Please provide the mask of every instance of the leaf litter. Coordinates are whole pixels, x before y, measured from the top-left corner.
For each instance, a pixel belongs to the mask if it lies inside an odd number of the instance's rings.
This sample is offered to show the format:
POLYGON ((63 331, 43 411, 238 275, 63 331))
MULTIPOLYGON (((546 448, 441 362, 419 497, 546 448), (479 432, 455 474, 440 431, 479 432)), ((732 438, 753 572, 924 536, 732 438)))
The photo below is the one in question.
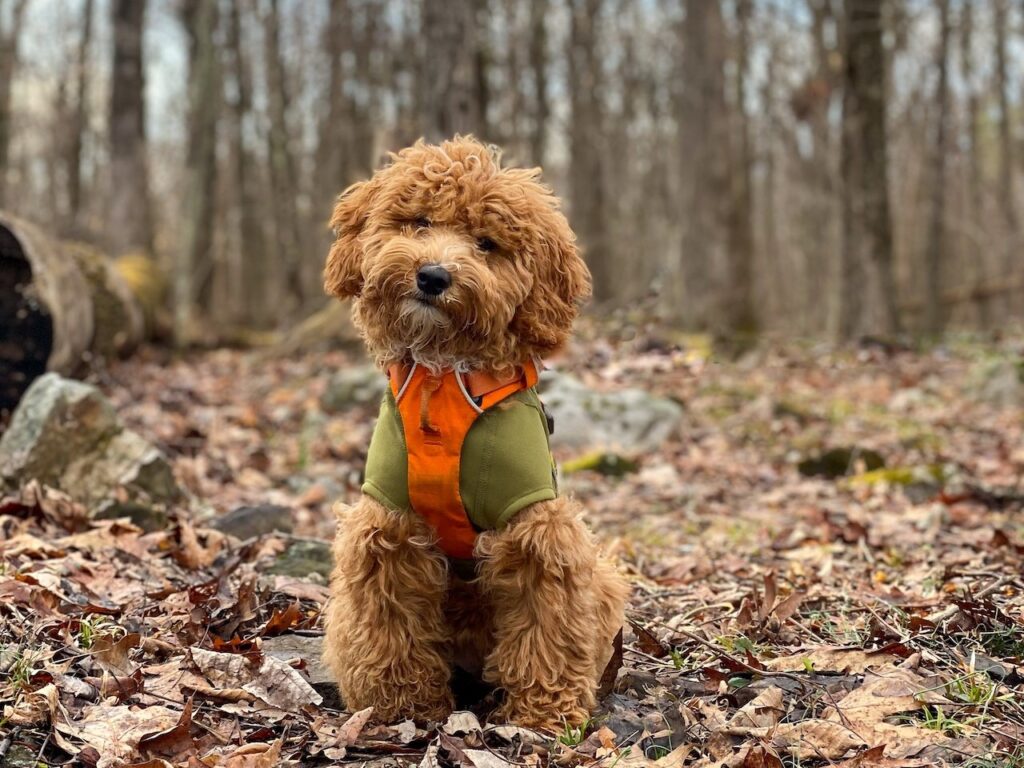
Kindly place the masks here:
POLYGON ((835 766, 1016 765, 1024 764, 1024 423, 1020 410, 989 405, 972 388, 979 362, 994 354, 1020 354, 1021 342, 1007 339, 999 349, 967 344, 933 352, 774 348, 724 363, 641 326, 617 340, 586 339, 557 363, 597 390, 640 386, 685 405, 678 433, 657 451, 631 458, 637 470, 615 478, 586 470, 561 478, 634 583, 621 670, 613 690, 587 727, 550 735, 486 721, 486 710, 459 711, 445 723, 373 723, 371 711, 345 713, 317 658, 326 585, 319 575, 270 573, 294 536, 325 540, 333 531, 332 500, 355 500, 374 414, 370 405, 325 414, 319 404, 331 370, 358 363, 337 353, 275 360, 224 350, 170 360, 153 351, 110 369, 102 383, 126 423, 165 450, 192 501, 170 512, 168 527, 148 534, 128 520, 91 520, 90 511, 58 491, 32 482, 0 499, 0 754, 28 753, 45 763, 114 766, 251 766, 365 764, 492 768, 515 766, 835 766), (244 505, 276 504, 291 510, 292 530, 239 539, 213 527, 219 516, 244 505), (798 466, 841 448, 850 459, 834 476, 802 474, 798 466), (883 457, 885 467, 865 467, 862 456, 883 457))

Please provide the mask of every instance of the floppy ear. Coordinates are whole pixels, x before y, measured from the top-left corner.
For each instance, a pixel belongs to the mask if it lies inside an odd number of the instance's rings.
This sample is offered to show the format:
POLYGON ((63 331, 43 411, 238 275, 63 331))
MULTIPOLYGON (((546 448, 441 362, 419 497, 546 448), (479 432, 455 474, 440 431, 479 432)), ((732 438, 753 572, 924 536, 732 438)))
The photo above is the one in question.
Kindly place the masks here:
POLYGON ((555 209, 545 219, 546 228, 540 239, 539 251, 535 256, 535 281, 532 291, 517 311, 510 326, 522 343, 533 347, 537 353, 542 354, 555 351, 566 342, 583 301, 591 295, 591 276, 578 248, 575 236, 564 216, 555 209))
POLYGON ((350 185, 340 196, 334 208, 330 223, 335 238, 327 257, 324 273, 324 288, 326 293, 341 298, 359 295, 363 282, 361 269, 362 251, 359 238, 369 215, 370 208, 381 184, 375 178, 350 185))

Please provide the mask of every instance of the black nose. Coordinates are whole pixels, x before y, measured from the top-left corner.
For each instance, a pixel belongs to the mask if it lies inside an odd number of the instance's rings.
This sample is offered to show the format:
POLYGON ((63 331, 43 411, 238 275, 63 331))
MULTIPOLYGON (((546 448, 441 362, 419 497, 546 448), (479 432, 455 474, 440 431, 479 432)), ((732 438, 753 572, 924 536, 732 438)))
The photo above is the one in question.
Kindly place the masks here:
POLYGON ((425 294, 431 296, 437 296, 451 286, 451 278, 450 274, 444 267, 435 264, 423 265, 418 271, 417 276, 417 287, 425 294))

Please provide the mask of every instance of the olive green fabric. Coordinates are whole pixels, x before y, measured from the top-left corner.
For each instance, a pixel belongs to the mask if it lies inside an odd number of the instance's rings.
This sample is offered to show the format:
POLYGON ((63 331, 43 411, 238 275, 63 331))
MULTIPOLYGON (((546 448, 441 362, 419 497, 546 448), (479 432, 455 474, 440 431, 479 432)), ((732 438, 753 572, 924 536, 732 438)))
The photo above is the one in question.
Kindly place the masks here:
MULTIPOLYGON (((535 502, 554 499, 557 491, 546 418, 535 390, 529 389, 515 393, 478 416, 471 427, 463 444, 460 462, 460 495, 468 517, 479 531, 501 529, 518 511, 535 502)), ((391 509, 410 510, 406 449, 402 420, 392 393, 389 389, 383 398, 378 421, 371 440, 362 491, 391 509)))

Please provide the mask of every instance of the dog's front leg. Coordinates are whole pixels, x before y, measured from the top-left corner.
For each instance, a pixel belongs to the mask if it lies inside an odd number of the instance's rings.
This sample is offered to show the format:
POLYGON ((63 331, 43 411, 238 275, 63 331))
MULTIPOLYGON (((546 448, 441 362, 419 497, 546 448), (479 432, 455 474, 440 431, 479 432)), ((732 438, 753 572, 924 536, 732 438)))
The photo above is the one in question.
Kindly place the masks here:
POLYGON ((453 701, 449 689, 450 668, 443 652, 448 638, 443 611, 447 584, 447 571, 444 557, 433 545, 428 528, 417 515, 391 511, 373 499, 364 496, 356 506, 340 513, 334 552, 335 565, 331 581, 331 598, 326 609, 325 660, 335 673, 346 705, 353 710, 373 706, 375 719, 388 722, 410 717, 426 720, 442 720, 451 710, 453 701))
POLYGON ((493 606, 495 643, 484 669, 484 679, 505 690, 505 700, 497 716, 521 725, 551 730, 585 721, 594 705, 599 665, 608 658, 606 647, 621 626, 625 589, 617 575, 609 582, 609 571, 599 567, 596 542, 580 518, 577 506, 565 498, 528 506, 506 529, 481 535, 476 551, 481 560, 479 583, 493 606))

